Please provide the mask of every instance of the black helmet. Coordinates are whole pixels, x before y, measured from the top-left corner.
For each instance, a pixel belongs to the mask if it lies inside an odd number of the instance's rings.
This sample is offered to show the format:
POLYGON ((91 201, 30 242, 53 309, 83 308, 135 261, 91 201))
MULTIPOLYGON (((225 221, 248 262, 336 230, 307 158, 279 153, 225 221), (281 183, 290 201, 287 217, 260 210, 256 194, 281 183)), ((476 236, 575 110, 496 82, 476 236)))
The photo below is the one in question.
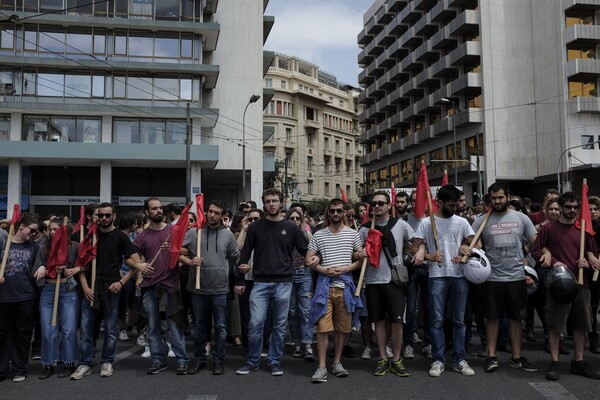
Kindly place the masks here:
POLYGON ((553 266, 548 275, 547 279, 548 291, 550 295, 557 303, 564 304, 568 304, 573 302, 577 296, 578 292, 578 283, 567 267, 563 264, 558 263, 553 266))

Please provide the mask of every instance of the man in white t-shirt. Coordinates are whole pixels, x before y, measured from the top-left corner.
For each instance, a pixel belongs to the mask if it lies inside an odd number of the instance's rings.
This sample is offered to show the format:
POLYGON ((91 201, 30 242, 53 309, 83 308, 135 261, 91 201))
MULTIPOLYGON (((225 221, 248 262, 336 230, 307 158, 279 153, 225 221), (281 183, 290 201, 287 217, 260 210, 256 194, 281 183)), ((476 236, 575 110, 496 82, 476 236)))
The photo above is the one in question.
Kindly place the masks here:
POLYGON ((437 248, 430 217, 423 219, 417 229, 413 245, 419 247, 414 260, 416 265, 422 264, 425 260, 429 262, 430 295, 432 311, 431 332, 432 357, 434 361, 429 371, 429 376, 438 377, 444 370, 444 362, 445 344, 443 328, 445 307, 448 295, 451 303, 454 351, 452 369, 466 376, 471 376, 475 374, 474 370, 467 364, 465 350, 465 337, 466 329, 464 318, 469 288, 468 282, 463 275, 463 265, 459 262, 463 254, 470 254, 469 247, 463 243, 468 243, 474 238, 474 232, 465 218, 454 215, 461 195, 461 191, 452 185, 445 185, 438 191, 437 200, 438 209, 434 215, 437 234, 437 248))

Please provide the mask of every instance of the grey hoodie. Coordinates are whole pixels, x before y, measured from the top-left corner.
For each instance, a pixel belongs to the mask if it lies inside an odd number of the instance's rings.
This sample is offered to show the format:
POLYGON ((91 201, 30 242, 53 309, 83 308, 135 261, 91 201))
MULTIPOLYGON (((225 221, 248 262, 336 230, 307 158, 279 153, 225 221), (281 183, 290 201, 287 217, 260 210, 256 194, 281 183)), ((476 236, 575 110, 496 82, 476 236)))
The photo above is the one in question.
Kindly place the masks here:
MULTIPOLYGON (((239 251, 237 247, 236 241, 232 233, 222 225, 215 229, 211 229, 207 224, 202 228, 201 241, 201 252, 200 256, 203 260, 200 270, 200 290, 195 289, 195 280, 196 272, 194 267, 190 267, 188 283, 186 288, 190 293, 207 295, 222 294, 227 294, 229 290, 228 280, 230 269, 230 263, 236 263, 239 257, 239 251)), ((196 257, 197 244, 197 228, 192 228, 188 230, 184 239, 183 246, 188 249, 190 258, 196 257)))

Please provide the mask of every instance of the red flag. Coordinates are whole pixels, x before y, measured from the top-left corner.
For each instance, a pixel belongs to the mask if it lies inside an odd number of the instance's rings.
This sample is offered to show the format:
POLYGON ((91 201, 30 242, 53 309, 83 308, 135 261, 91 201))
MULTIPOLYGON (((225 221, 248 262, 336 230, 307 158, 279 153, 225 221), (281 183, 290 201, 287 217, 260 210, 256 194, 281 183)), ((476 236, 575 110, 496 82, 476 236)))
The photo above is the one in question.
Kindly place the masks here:
POLYGON ((371 264, 378 268, 379 267, 380 255, 382 248, 382 243, 381 238, 383 235, 382 233, 373 227, 369 229, 365 245, 369 260, 371 264))
POLYGON ((15 226, 21 218, 20 207, 18 204, 14 204, 13 212, 11 220, 11 225, 15 226))
POLYGON ((369 223, 370 219, 369 215, 370 213, 370 206, 368 203, 366 206, 366 211, 364 216, 361 222, 361 225, 365 225, 369 223))
POLYGON ((449 185, 448 184, 448 174, 447 169, 444 169, 444 173, 441 186, 449 185))
POLYGON ((75 228, 73 229, 73 233, 77 233, 85 224, 86 223, 85 212, 85 206, 82 205, 80 208, 80 217, 76 224, 75 228))
POLYGON ((196 197, 196 212, 197 216, 195 225, 198 229, 202 229, 202 228, 206 223, 206 219, 204 211, 204 198, 203 194, 197 194, 196 197))
MULTIPOLYGON (((182 212, 180 217, 175 225, 174 225, 171 236, 170 249, 170 258, 169 265, 172 270, 176 266, 177 266, 179 254, 182 246, 185 235, 187 231, 189 218, 189 210, 192 204, 190 201, 185 207, 182 212)), ((200 220, 200 216, 197 216, 197 220, 200 220)))
POLYGON ((582 191, 580 208, 579 215, 577 219, 576 224, 577 229, 581 229, 582 223, 585 219, 585 232, 593 236, 595 235, 595 231, 593 229, 590 210, 589 209, 587 180, 585 178, 582 187, 582 191))
MULTIPOLYGON (((415 210, 415 216, 418 218, 422 218, 425 212, 428 208, 427 192, 431 193, 431 198, 434 198, 429 185, 426 167, 422 162, 416 190, 416 199, 414 208, 415 210)), ((432 202, 432 208, 431 213, 433 213, 438 209, 432 202)))
POLYGON ((391 213, 392 217, 396 218, 397 216, 397 211, 395 205, 396 192, 395 189, 393 181, 391 183, 391 213))
POLYGON ((78 252, 78 257, 76 263, 76 267, 82 267, 90 263, 96 257, 97 253, 97 242, 95 246, 93 242, 93 238, 97 233, 97 223, 94 223, 80 244, 78 252))
POLYGON ((340 190, 342 202, 343 200, 346 204, 348 201, 347 195, 344 189, 340 186, 339 188, 340 190))
POLYGON ((69 239, 67 231, 67 226, 63 224, 54 234, 51 240, 49 256, 46 265, 48 276, 54 280, 56 277, 56 267, 66 265, 68 256, 68 243, 69 239))

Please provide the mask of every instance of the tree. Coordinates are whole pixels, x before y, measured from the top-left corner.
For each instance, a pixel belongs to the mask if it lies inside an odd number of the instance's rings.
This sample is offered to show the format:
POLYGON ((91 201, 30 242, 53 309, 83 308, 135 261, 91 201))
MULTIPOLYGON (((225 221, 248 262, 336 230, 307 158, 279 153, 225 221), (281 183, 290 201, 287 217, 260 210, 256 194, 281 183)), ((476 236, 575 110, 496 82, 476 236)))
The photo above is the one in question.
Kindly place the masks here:
POLYGON ((275 159, 275 170, 271 173, 266 176, 263 181, 263 189, 276 188, 280 189, 284 193, 284 197, 287 197, 288 193, 295 188, 299 184, 294 173, 288 173, 287 178, 287 191, 285 187, 286 183, 285 166, 285 160, 275 159))

